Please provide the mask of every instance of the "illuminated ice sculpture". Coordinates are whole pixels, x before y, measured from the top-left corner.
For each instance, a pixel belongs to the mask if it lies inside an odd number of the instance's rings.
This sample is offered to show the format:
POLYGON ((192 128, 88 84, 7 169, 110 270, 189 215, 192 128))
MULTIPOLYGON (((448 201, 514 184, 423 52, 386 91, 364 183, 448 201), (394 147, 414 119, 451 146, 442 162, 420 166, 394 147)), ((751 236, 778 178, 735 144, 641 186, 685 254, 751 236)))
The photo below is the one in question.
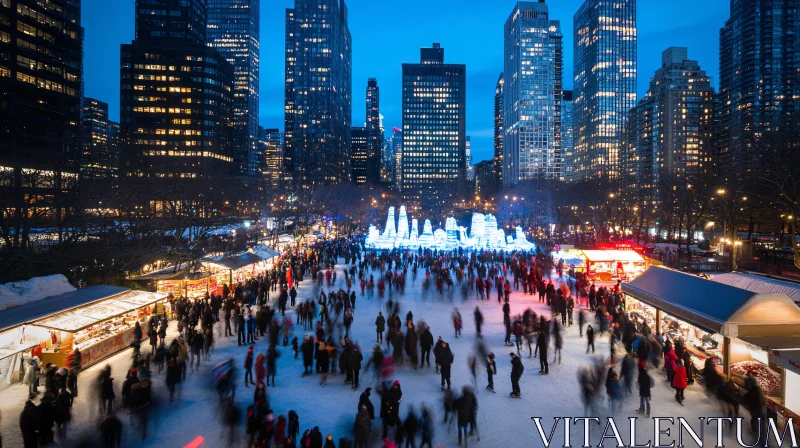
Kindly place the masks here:
POLYGON ((428 248, 444 250, 452 250, 457 248, 480 249, 531 250, 535 248, 534 243, 528 241, 521 227, 515 227, 513 235, 506 236, 505 231, 499 227, 496 218, 490 214, 473 213, 469 233, 465 227, 459 226, 454 217, 448 217, 445 222, 445 228, 434 230, 429 219, 425 220, 420 234, 418 218, 412 219, 409 232, 409 221, 405 206, 400 206, 397 222, 395 219, 395 207, 389 207, 386 225, 382 233, 374 225, 370 225, 366 240, 367 247, 379 249, 389 249, 398 248, 407 249, 428 248))

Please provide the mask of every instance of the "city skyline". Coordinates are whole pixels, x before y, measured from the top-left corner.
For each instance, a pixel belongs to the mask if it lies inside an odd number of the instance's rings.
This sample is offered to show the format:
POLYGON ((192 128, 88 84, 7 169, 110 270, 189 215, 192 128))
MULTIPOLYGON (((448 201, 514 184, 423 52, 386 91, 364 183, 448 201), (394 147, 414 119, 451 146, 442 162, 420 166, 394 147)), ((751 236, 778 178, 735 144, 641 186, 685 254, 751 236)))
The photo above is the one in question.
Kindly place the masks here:
MULTIPOLYGON (((458 11, 470 11, 464 17, 465 22, 448 23, 440 20, 442 14, 454 7, 454 0, 446 0, 433 5, 417 0, 411 0, 399 9, 390 4, 376 6, 365 0, 349 0, 348 5, 353 46, 353 84, 360 87, 371 77, 377 78, 382 91, 381 106, 386 132, 401 124, 401 63, 416 58, 420 47, 439 40, 449 53, 469 69, 467 99, 467 132, 472 138, 474 163, 493 157, 493 104, 497 75, 503 68, 503 26, 509 11, 516 2, 486 2, 478 0, 459 2, 458 11), (375 13, 381 17, 382 26, 374 27, 375 13), (489 32, 470 33, 470 27, 479 27, 489 32), (432 30, 411 35, 409 30, 432 30), (475 52, 476 45, 488 50, 475 52), (418 14, 422 10, 429 11, 427 15, 418 14)), ((719 31, 729 16, 729 2, 725 0, 708 1, 701 16, 683 14, 694 6, 689 0, 679 0, 667 6, 639 1, 637 15, 639 34, 638 70, 645 75, 637 80, 637 100, 645 95, 651 74, 661 66, 660 52, 668 46, 686 46, 710 76, 714 87, 719 87, 719 31)), ((98 0, 84 0, 82 23, 85 29, 85 95, 109 103, 109 119, 119 121, 119 45, 133 40, 133 0, 112 8, 98 0)), ((285 8, 293 6, 293 0, 275 0, 261 3, 261 57, 260 126, 283 129, 284 93, 284 54, 285 8)), ((579 0, 552 1, 548 2, 553 18, 561 21, 564 37, 564 90, 572 89, 572 17, 583 2, 579 0)), ((353 107, 352 125, 362 125, 365 119, 363 107, 353 107)), ((366 94, 362 88, 353 88, 352 104, 364 104, 366 94)))

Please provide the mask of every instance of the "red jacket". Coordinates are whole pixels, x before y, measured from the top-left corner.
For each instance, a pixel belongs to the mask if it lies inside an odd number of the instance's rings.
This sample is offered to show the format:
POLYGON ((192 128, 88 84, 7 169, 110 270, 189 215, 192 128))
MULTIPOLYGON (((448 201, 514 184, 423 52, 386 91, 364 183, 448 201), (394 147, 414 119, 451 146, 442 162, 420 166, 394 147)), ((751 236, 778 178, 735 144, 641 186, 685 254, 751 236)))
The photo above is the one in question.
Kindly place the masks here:
POLYGON ((670 348, 670 350, 664 353, 664 360, 666 365, 673 371, 677 370, 676 367, 676 363, 678 360, 678 358, 674 351, 674 348, 670 348))
POLYGON ((686 368, 680 368, 675 370, 675 375, 673 381, 673 387, 677 389, 683 389, 687 388, 687 383, 686 368))

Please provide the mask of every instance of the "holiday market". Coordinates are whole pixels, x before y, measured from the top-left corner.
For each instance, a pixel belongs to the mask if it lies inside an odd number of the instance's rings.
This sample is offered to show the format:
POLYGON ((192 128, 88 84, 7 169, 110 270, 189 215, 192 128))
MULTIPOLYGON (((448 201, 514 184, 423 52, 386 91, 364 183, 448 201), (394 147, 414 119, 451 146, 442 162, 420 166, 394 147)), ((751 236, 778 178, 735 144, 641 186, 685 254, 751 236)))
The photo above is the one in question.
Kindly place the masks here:
POLYGON ((81 350, 83 366, 88 366, 130 346, 134 339, 133 332, 136 322, 144 323, 149 316, 155 313, 166 313, 170 308, 165 305, 167 294, 141 291, 105 285, 99 285, 48 298, 0 313, 0 360, 5 360, 8 366, 8 381, 16 381, 26 362, 31 356, 36 356, 43 362, 65 367, 67 358, 75 349, 81 350))
POLYGON ((691 354, 696 371, 702 371, 707 359, 711 359, 719 372, 730 379, 741 389, 747 376, 754 375, 767 399, 768 408, 780 418, 796 417, 800 412, 800 368, 789 358, 800 346, 800 308, 784 293, 757 293, 662 267, 653 267, 634 280, 620 285, 625 297, 626 311, 635 319, 643 322, 666 340, 681 341, 691 354))

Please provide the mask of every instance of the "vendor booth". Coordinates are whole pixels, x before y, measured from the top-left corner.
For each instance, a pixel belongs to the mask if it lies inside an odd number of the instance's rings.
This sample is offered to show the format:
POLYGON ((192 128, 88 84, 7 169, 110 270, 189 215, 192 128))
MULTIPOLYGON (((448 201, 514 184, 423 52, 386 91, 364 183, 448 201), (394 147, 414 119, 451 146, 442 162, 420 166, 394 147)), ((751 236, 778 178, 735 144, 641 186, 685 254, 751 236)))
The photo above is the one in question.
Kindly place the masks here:
POLYGON ((800 409, 795 393, 800 387, 796 371, 788 370, 786 361, 781 364, 774 361, 782 353, 800 348, 800 310, 789 297, 781 293, 757 293, 661 267, 653 267, 629 283, 623 283, 621 288, 625 296, 626 311, 635 319, 646 322, 657 334, 664 334, 666 339, 681 340, 692 356, 695 369, 701 370, 709 357, 722 374, 732 380, 737 386, 742 387, 747 376, 754 375, 767 399, 768 407, 780 420, 787 417, 797 417, 800 409))
POLYGON ((217 283, 217 277, 207 272, 195 272, 187 274, 182 272, 173 274, 164 276, 156 280, 156 288, 158 292, 162 292, 166 294, 171 294, 175 297, 186 297, 192 299, 205 297, 206 293, 215 294, 219 286, 221 291, 221 283, 217 283))
POLYGON ((77 348, 81 351, 83 365, 87 366, 130 346, 134 339, 133 331, 137 321, 144 331, 147 320, 153 312, 155 303, 166 300, 167 294, 141 291, 127 291, 100 301, 52 315, 31 323, 31 325, 48 329, 53 336, 41 351, 40 358, 43 363, 49 362, 64 367, 67 355, 77 348))
POLYGON ((220 259, 209 258, 201 260, 202 265, 214 276, 218 285, 224 284, 233 285, 258 275, 262 274, 272 267, 274 260, 279 254, 271 249, 262 249, 258 254, 251 252, 245 252, 238 255, 219 258, 220 259))
POLYGON ((48 362, 64 367, 68 355, 76 348, 81 350, 83 366, 88 366, 129 346, 133 339, 133 328, 138 320, 143 327, 147 319, 152 313, 164 312, 167 294, 130 290, 126 288, 102 285, 85 288, 0 312, 0 364, 3 376, 10 382, 19 380, 26 361, 33 355, 38 356, 43 364, 48 362))

